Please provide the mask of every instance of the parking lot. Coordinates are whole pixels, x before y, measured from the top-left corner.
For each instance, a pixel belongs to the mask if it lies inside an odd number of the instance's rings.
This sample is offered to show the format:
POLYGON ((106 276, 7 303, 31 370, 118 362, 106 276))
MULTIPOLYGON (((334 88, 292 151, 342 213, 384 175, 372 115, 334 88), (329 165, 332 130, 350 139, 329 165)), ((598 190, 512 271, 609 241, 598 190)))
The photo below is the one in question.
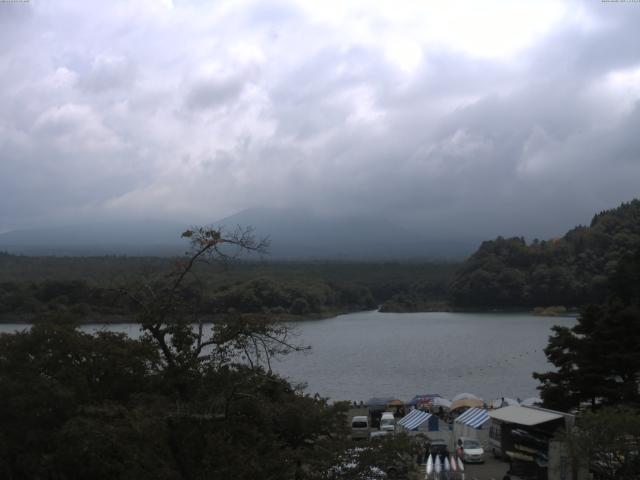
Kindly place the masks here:
MULTIPOLYGON (((483 464, 465 464, 465 480, 502 480, 510 466, 508 464, 489 456, 483 464)), ((423 480, 425 476, 423 471, 416 476, 416 480, 423 480)), ((453 478, 462 478, 459 473, 453 478)), ((517 480, 517 477, 511 476, 511 480, 517 480)))
POLYGON ((493 458, 488 455, 484 464, 465 464, 465 480, 502 480, 509 467, 509 464, 493 458))

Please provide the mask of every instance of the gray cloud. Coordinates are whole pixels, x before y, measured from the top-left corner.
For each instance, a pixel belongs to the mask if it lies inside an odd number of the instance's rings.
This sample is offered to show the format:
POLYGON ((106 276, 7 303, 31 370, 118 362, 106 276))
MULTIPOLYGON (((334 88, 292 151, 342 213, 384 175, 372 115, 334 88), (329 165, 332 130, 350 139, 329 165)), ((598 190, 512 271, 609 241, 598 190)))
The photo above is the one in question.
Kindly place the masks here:
POLYGON ((189 109, 197 110, 211 108, 233 102, 242 91, 244 84, 243 80, 239 78, 211 78, 198 81, 190 88, 186 98, 186 104, 189 109))
MULTIPOLYGON (((339 14, 342 5, 327 6, 325 12, 292 2, 219 3, 175 1, 172 9, 155 2, 81 4, 61 1, 0 8, 0 66, 0 230, 49 222, 71 223, 90 218, 150 217, 210 221, 254 205, 295 206, 344 215, 376 214, 437 236, 517 234, 542 237, 556 235, 579 222, 588 222, 592 213, 637 196, 640 177, 640 141, 637 132, 640 108, 640 36, 636 31, 640 10, 635 5, 568 3, 559 21, 549 21, 525 45, 507 54, 488 55, 474 47, 474 41, 456 42, 444 31, 433 37, 398 6, 398 20, 364 7, 351 16, 339 14)), ((513 19, 496 18, 496 31, 513 19)))
POLYGON ((89 69, 79 82, 80 87, 90 92, 100 92, 105 90, 130 87, 135 79, 135 66, 127 59, 123 57, 113 57, 100 55, 93 58, 89 69))

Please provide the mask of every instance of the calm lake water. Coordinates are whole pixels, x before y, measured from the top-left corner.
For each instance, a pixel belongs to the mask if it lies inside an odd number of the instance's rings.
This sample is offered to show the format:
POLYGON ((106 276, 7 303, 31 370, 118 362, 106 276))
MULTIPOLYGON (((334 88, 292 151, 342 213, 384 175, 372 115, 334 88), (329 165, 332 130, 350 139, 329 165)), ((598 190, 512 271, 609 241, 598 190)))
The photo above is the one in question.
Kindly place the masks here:
POLYGON ((336 399, 365 400, 373 396, 394 396, 406 401, 419 393, 438 393, 449 398, 461 392, 472 392, 487 400, 503 396, 517 398, 537 396, 537 382, 531 376, 532 371, 546 371, 551 369, 542 350, 546 345, 553 325, 557 324, 569 326, 575 324, 575 318, 542 317, 525 314, 427 313, 404 314, 371 312, 362 312, 319 321, 310 321, 299 324, 300 340, 313 348, 308 354, 295 354, 276 365, 275 369, 293 381, 307 381, 309 391, 336 399))
MULTIPOLYGON (((409 314, 381 313, 373 311, 344 315, 329 319, 297 322, 293 324, 298 332, 298 342, 313 347, 309 352, 292 354, 273 364, 273 369, 294 382, 307 382, 307 391, 340 400, 366 400, 373 396, 393 396, 406 400, 418 393, 438 393, 449 398, 461 392, 470 392, 488 400, 502 396, 523 398, 537 396, 537 382, 530 376, 533 371, 546 371, 550 369, 542 350, 546 345, 553 325, 573 325, 576 319, 568 317, 540 317, 527 314, 499 313, 421 313, 409 314)), ((133 337, 139 336, 139 327, 133 323, 107 326, 93 325, 84 326, 83 330, 94 331, 101 328, 126 332, 133 337)), ((0 325, 0 331, 5 332, 23 329, 25 325, 0 325)))

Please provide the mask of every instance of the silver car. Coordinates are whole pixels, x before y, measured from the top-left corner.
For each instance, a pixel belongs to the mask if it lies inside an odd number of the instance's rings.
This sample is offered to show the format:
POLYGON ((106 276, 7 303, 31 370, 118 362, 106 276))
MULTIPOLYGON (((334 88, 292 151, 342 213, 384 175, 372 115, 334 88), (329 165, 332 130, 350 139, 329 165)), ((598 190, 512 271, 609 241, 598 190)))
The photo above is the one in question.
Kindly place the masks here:
POLYGON ((462 444, 462 460, 466 463, 484 463, 484 450, 481 444, 477 440, 465 437, 461 437, 460 440, 462 444))

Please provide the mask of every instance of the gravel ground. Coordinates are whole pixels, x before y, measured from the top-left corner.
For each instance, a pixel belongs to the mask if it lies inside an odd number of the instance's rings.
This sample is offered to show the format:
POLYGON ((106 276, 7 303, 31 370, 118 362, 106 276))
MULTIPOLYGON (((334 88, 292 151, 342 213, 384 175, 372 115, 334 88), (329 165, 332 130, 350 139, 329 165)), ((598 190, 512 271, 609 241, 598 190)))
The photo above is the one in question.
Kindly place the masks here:
MULTIPOLYGON (((493 458, 487 458, 484 464, 465 464, 465 480, 502 480, 508 469, 509 465, 493 458)), ((417 476, 415 480, 422 480, 425 478, 424 473, 422 473, 417 476)), ((461 479, 460 474, 456 474, 455 479, 461 479)), ((516 478, 511 476, 512 480, 516 480, 516 478)))
POLYGON ((465 480, 502 480, 509 467, 509 464, 493 458, 487 457, 484 464, 465 464, 465 480))

